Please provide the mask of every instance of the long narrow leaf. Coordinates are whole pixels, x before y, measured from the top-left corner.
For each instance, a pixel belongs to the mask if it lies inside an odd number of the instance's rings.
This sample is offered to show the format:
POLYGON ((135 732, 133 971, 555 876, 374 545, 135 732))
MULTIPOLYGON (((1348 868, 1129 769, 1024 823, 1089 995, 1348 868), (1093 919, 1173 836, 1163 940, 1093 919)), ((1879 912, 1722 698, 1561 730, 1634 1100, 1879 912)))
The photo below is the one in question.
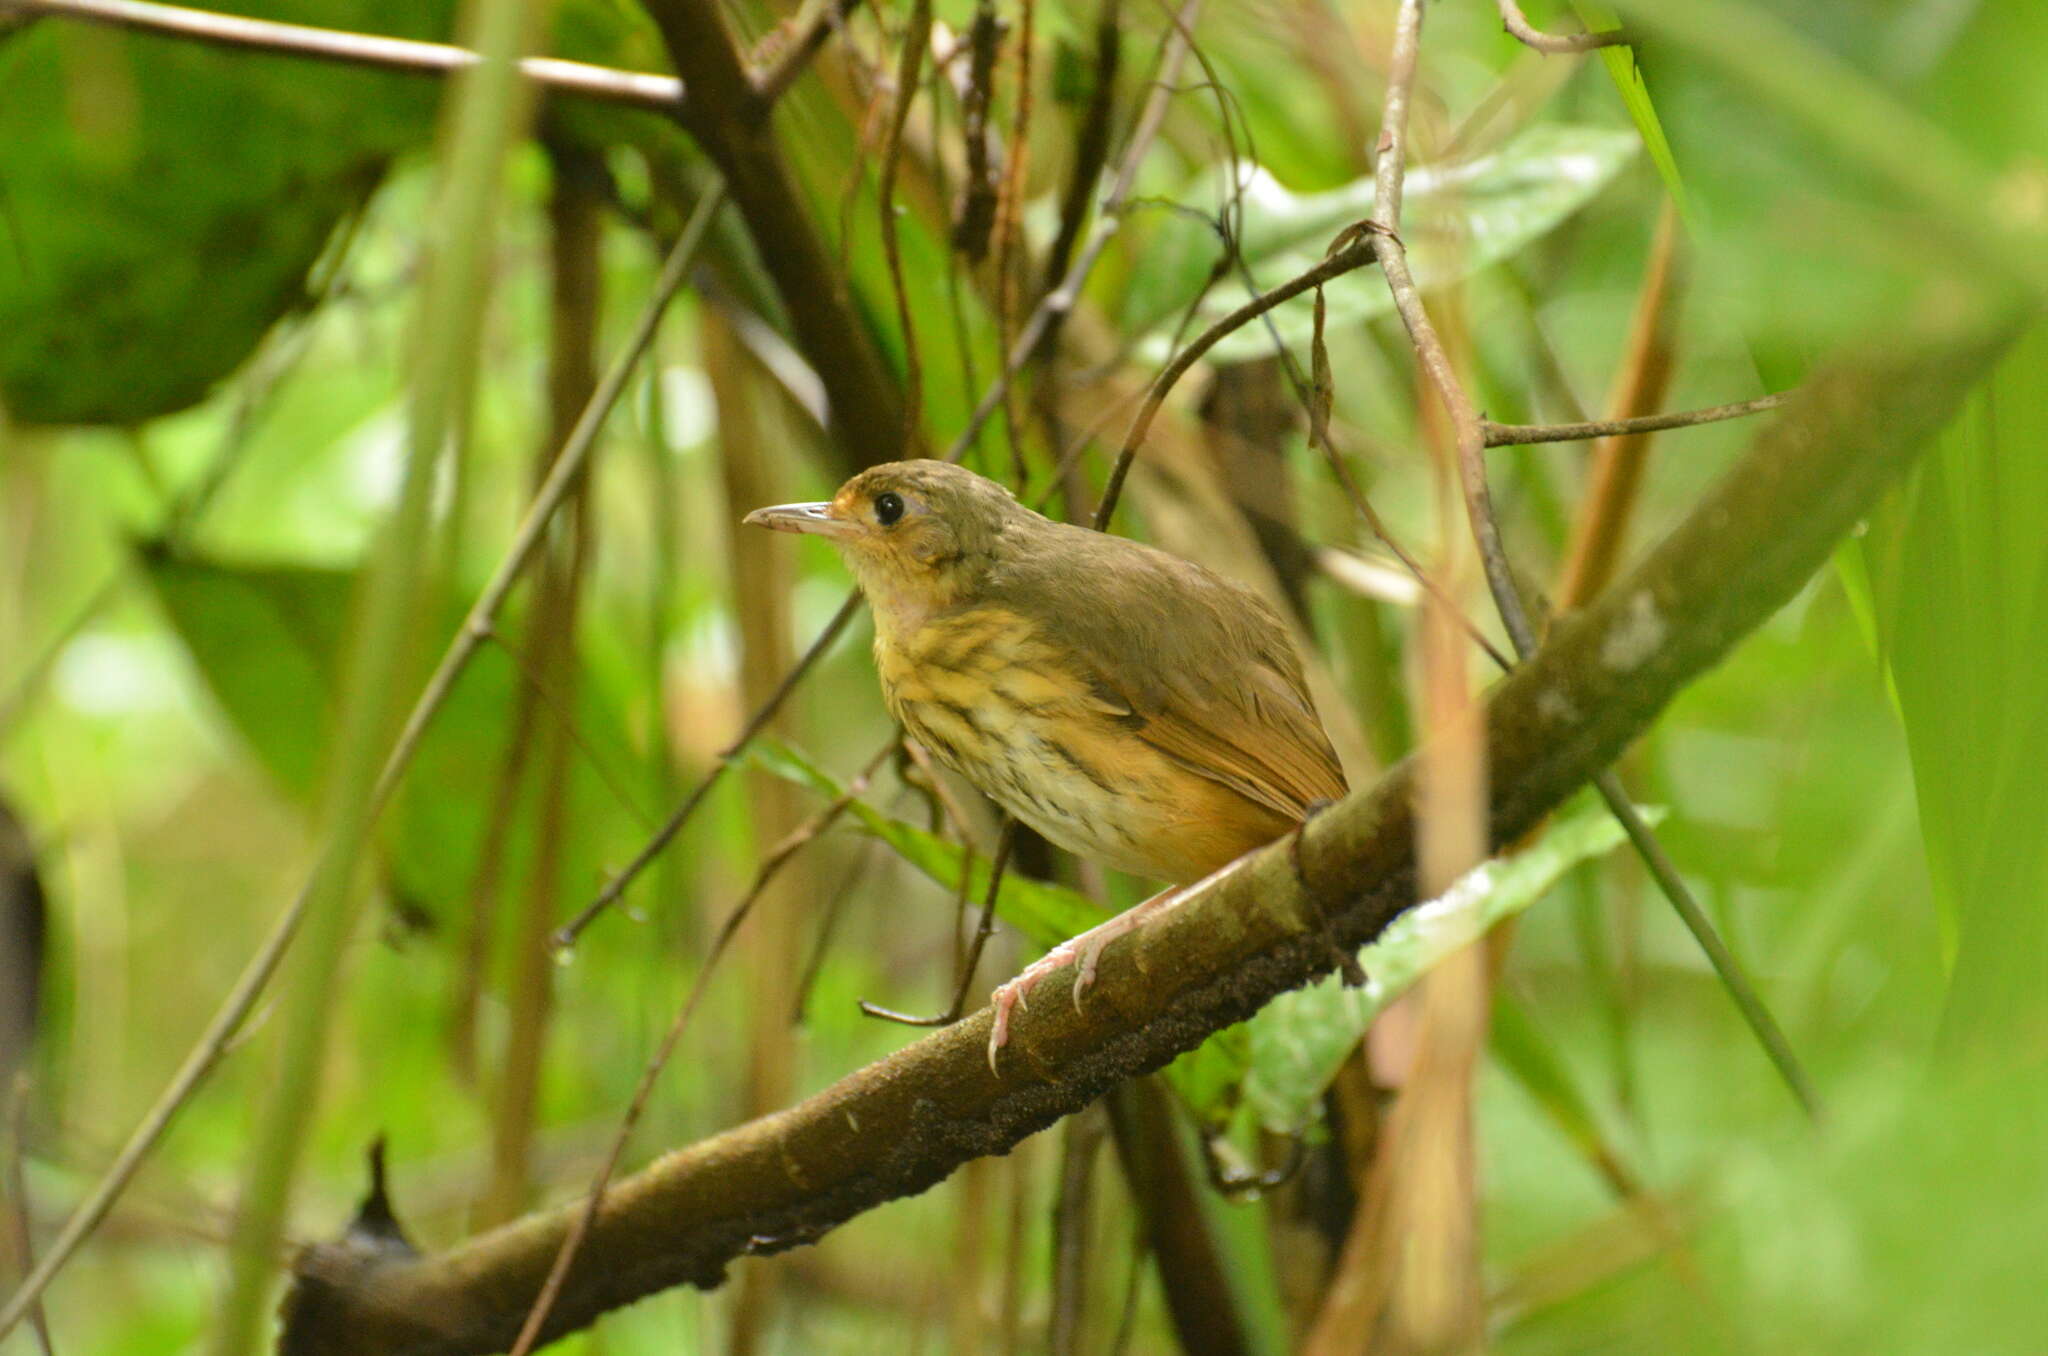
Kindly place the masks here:
MULTIPOLYGON (((1052 947, 1103 920, 1104 913, 1078 892, 1011 872, 1005 876, 997 903, 997 915, 1041 947, 1052 947)), ((848 807, 863 828, 893 848, 904 860, 947 889, 958 890, 965 851, 961 845, 886 814, 856 797, 848 807)), ((759 767, 831 799, 844 794, 846 786, 794 748, 763 737, 751 745, 746 759, 759 767)), ((968 884, 968 897, 978 900, 986 895, 990 866, 988 856, 977 853, 974 858, 968 884)))

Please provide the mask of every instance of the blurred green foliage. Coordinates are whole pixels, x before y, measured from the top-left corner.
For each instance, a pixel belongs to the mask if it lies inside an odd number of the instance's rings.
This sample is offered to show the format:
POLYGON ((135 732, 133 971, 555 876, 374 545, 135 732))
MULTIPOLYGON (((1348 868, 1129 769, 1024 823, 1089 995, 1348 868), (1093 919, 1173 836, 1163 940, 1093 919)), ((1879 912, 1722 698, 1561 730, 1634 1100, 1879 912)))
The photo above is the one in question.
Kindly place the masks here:
MULTIPOLYGON (((130 424, 190 406, 242 363, 281 315, 311 302, 309 276, 341 224, 362 206, 393 156, 422 145, 430 132, 435 90, 415 78, 209 49, 188 42, 46 23, 13 35, 0 51, 9 96, 0 103, 0 181, 7 195, 9 267, 0 268, 0 390, 14 419, 40 423, 130 424)), ((445 34, 453 6, 350 2, 267 5, 267 17, 406 36, 445 34)))

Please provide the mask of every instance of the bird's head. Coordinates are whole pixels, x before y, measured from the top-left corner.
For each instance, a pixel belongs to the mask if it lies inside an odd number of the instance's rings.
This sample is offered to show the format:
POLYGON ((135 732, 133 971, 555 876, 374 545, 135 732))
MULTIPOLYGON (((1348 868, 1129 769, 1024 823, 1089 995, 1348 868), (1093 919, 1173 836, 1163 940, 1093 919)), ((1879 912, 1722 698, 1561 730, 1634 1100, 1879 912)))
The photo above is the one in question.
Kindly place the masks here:
POLYGON ((914 460, 877 465, 849 479, 829 502, 783 504, 754 510, 744 523, 823 537, 838 547, 879 615, 884 620, 909 620, 969 596, 992 561, 1005 529, 1036 518, 1001 485, 954 464, 932 460, 914 460))

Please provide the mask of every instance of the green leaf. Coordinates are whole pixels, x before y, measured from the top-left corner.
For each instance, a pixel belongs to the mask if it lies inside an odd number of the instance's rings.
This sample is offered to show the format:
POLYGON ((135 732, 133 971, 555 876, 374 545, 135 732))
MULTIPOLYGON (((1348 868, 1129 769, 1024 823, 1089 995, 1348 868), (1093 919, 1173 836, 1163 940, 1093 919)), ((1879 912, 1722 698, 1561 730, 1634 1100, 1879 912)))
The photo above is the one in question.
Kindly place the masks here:
POLYGON ((2048 961, 2048 834, 2044 836, 2038 780, 2048 761, 2048 683, 2040 643, 2048 618, 2048 466, 2039 454, 2048 426, 2038 393, 2048 378, 2048 331, 2038 326, 2018 343, 1910 480, 1877 516, 1861 542, 1881 645, 1911 757, 1925 847, 1954 968, 1950 1018, 1995 1032, 2015 1017, 2012 1005, 2039 1003, 2038 978, 2048 961))
MULTIPOLYGON (((1402 231, 1419 284, 1426 288, 1448 284, 1509 257, 1551 230, 1592 198, 1632 159, 1640 143, 1634 133, 1595 127, 1542 124, 1501 147, 1471 160, 1415 167, 1407 178, 1402 231)), ((1259 169, 1246 172, 1241 254, 1258 285, 1269 287, 1315 266, 1336 231, 1371 214, 1375 187, 1369 177, 1318 195, 1294 195, 1259 169)), ((1187 300, 1197 291, 1222 252, 1220 240, 1199 222, 1178 215, 1164 219, 1145 244, 1146 267, 1135 271, 1125 299, 1125 326, 1142 335, 1139 352, 1149 362, 1169 357, 1187 300)), ((1376 278, 1354 278, 1327 289, 1331 329, 1364 321, 1392 309, 1388 290, 1376 278)), ((1263 325, 1253 323, 1225 338, 1209 354, 1214 363, 1245 361, 1270 354, 1272 341, 1263 325)), ((1195 334, 1243 303, 1242 280, 1234 275, 1212 288, 1187 332, 1195 334)), ((1209 171, 1178 199, 1205 212, 1229 199, 1228 166, 1209 171)), ((1292 347, 1307 344, 1312 329, 1308 306, 1301 301, 1270 313, 1283 341, 1292 347)))
MULTIPOLYGON (((15 34, 8 42, 0 116, 0 182, 7 225, 0 233, 0 400, 23 423, 131 423, 192 404, 243 361, 275 321, 305 301, 307 278, 338 224, 367 200, 391 157, 428 140, 437 87, 414 77, 198 45, 57 21, 15 34)), ((253 7, 264 17, 401 36, 445 38, 452 6, 399 4, 389 0, 273 0, 253 7)))
MULTIPOLYGON (((307 807, 321 788, 322 759, 330 753, 339 701, 341 646, 358 579, 353 571, 293 566, 242 566, 144 549, 140 557, 146 578, 224 716, 287 797, 307 807)), ((395 883, 408 899, 434 909, 466 895, 500 772, 521 676, 502 654, 488 648, 470 663, 427 731, 384 833, 395 883)), ((595 878, 631 822, 587 755, 579 750, 573 761, 571 792, 577 805, 608 810, 570 836, 575 849, 561 876, 571 890, 595 878)), ((575 710, 580 741, 613 768, 622 764, 627 743, 615 708, 585 682, 575 710)), ((454 631, 461 613, 452 601, 435 611, 442 623, 431 633, 437 645, 454 631)), ((560 717, 545 701, 538 719, 544 724, 560 717)), ((523 844, 512 843, 515 863, 523 844)))
MULTIPOLYGON (((997 915, 1041 947, 1049 948, 1101 922, 1105 914, 1083 895, 1060 886, 1006 872, 997 901, 997 915)), ((848 808, 862 826, 897 852, 904 860, 950 891, 959 889, 963 846, 883 813, 856 796, 848 808)), ((747 750, 746 761, 831 799, 845 794, 845 786, 791 746, 759 736, 747 750)), ((976 853, 969 880, 969 897, 978 900, 986 896, 991 864, 986 854, 976 853)))
POLYGON ((1516 1081, 1571 1144, 1599 1170, 1611 1174, 1630 1172, 1617 1149, 1610 1143, 1594 1107, 1557 1052, 1518 1001, 1504 989, 1496 989, 1488 1035, 1488 1048, 1497 1063, 1516 1081))
MULTIPOLYGON (((1369 978, 1363 988, 1347 988, 1336 974, 1278 998, 1245 1024, 1249 1059, 1242 1076, 1244 1100, 1264 1128, 1282 1134, 1297 1133, 1312 1122, 1322 1092, 1375 1017, 1445 957, 1476 939, 1502 919, 1527 908, 1575 864, 1606 853, 1624 841, 1623 831, 1604 810, 1588 807, 1555 824, 1539 841, 1519 854, 1486 862, 1436 899, 1404 912, 1358 957, 1369 978)), ((1230 1084, 1218 1068, 1175 1064, 1170 1071, 1177 1089, 1195 1111, 1213 1124, 1230 1106, 1216 1091, 1230 1084)))
MULTIPOLYGON (((1694 218, 1690 198, 1662 124, 1649 93, 1634 47, 1624 45, 1599 48, 1600 57, 1661 179, 1689 233, 1697 234, 1698 225, 1694 218)), ((1620 16, 1608 5, 1575 0, 1574 9, 1588 32, 1608 31, 1621 26, 1620 16)))
POLYGON ((324 746, 335 711, 334 675, 342 626, 354 580, 343 572, 285 567, 229 568, 145 547, 142 560, 146 577, 216 700, 271 775, 292 799, 308 804, 318 789, 324 746))

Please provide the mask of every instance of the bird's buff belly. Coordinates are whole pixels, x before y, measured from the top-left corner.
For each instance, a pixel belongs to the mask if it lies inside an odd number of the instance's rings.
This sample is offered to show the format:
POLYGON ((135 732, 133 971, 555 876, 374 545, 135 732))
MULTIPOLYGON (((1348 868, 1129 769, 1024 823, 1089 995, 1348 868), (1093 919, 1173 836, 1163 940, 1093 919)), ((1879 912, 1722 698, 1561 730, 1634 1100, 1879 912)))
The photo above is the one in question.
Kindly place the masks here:
POLYGON ((1169 875, 1139 844, 1154 837, 1148 803, 1167 799, 1167 788, 1146 785, 1147 778, 1124 776, 1112 778, 1074 748, 1073 731, 1048 728, 1046 723, 992 707, 912 699, 895 704, 906 729, 940 760, 999 805, 1059 847, 1114 868, 1148 876, 1169 875))
POLYGON ((1105 708, 1079 677, 1061 673, 1035 644, 993 624, 938 642, 928 636, 912 656, 878 643, 876 656, 891 713, 941 762, 1057 846, 1115 869, 1175 882, 1197 879, 1256 843, 1229 828, 1243 814, 1219 815, 1215 798, 1237 799, 1170 760, 1138 736, 1143 721, 1105 708))

